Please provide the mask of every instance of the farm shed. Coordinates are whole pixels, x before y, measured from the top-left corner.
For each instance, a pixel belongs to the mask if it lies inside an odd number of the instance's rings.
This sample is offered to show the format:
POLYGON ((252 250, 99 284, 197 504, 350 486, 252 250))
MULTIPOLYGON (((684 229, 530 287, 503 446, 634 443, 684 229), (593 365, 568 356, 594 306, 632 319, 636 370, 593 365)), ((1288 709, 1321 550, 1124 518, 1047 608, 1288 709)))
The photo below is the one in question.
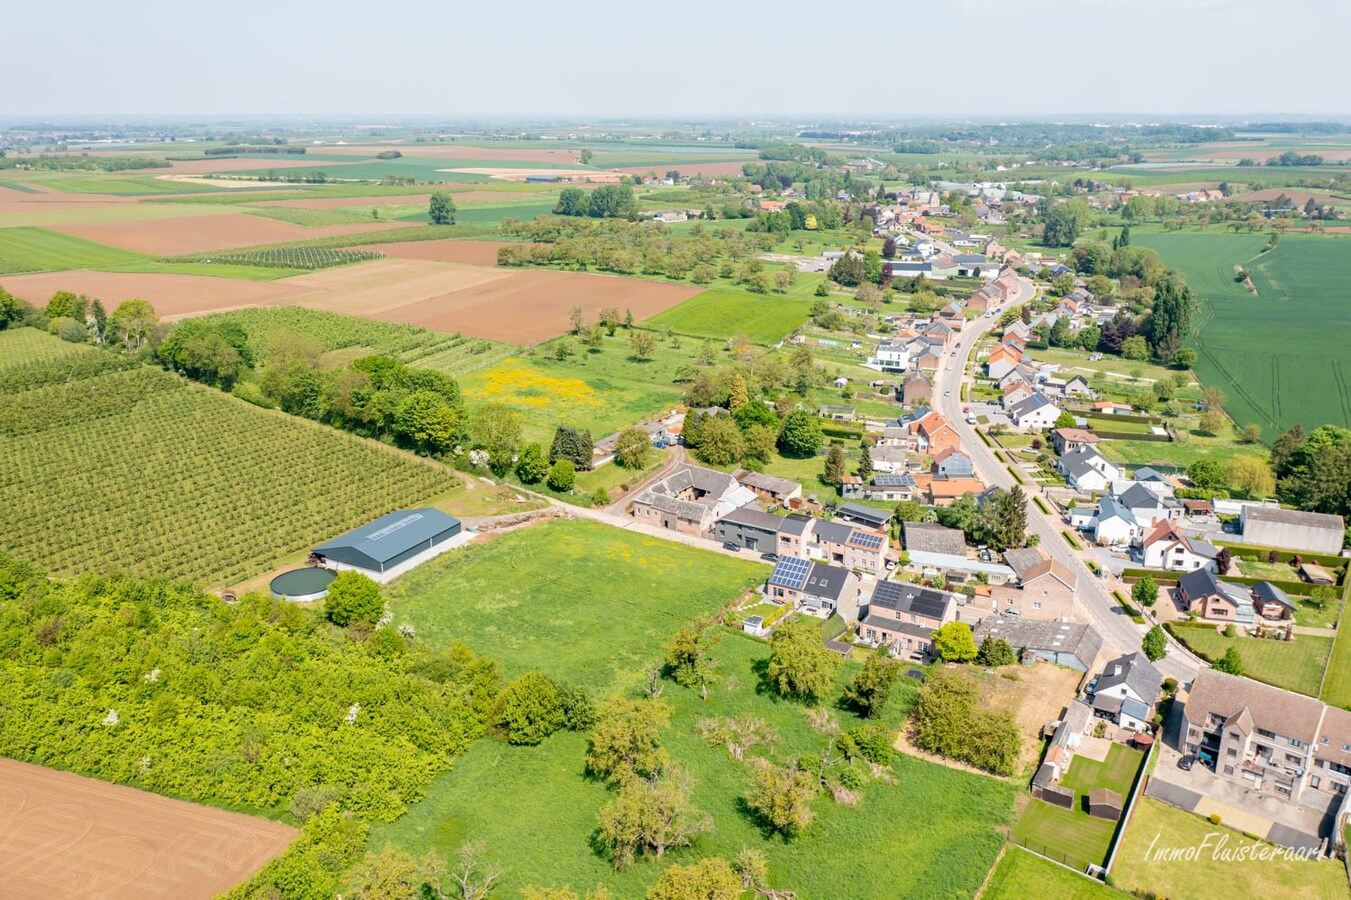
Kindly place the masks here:
POLYGON ((1245 505, 1240 513, 1241 531, 1245 543, 1325 554, 1339 554, 1345 538, 1345 524, 1341 516, 1284 509, 1267 506, 1245 505))
POLYGON ((460 521, 438 510, 424 508, 392 512, 312 550, 320 565, 337 571, 357 570, 382 583, 392 580, 422 562, 463 543, 459 538, 462 532, 460 521))
POLYGON ((336 573, 328 569, 316 567, 309 567, 286 572, 278 576, 271 581, 269 588, 272 598, 279 600, 288 600, 296 602, 309 602, 321 599, 326 595, 329 586, 336 577, 336 573))

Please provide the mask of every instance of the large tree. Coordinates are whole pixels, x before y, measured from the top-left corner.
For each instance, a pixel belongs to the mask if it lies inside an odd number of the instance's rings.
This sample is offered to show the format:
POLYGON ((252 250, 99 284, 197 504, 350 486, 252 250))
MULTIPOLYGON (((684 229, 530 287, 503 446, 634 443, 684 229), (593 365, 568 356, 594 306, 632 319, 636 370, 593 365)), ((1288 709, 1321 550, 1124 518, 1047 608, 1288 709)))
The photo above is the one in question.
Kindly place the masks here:
POLYGON ((819 450, 825 439, 819 421, 804 410, 796 410, 786 415, 779 433, 778 446, 785 455, 801 458, 814 456, 819 450))
POLYGON ((497 723, 506 732, 508 743, 520 745, 535 745, 564 727, 566 719, 562 694, 551 680, 536 672, 530 672, 513 681, 503 692, 499 700, 497 723))
POLYGON ((1152 662, 1162 659, 1167 655, 1167 639, 1160 625, 1154 625, 1146 634, 1142 643, 1142 649, 1147 658, 1152 662))
POLYGON ((1327 425, 1314 429, 1303 443, 1287 456, 1278 470, 1277 495, 1283 501, 1305 510, 1322 512, 1346 517, 1351 516, 1351 429, 1327 425))
POLYGON ((329 586, 325 599, 324 610, 325 617, 334 624, 344 626, 354 622, 374 623, 380 619, 384 610, 384 600, 378 584, 368 577, 358 572, 349 570, 339 573, 329 586))
POLYGON ((793 621, 779 624, 774 630, 771 640, 771 652, 766 671, 770 683, 779 694, 801 698, 813 703, 823 699, 830 690, 843 659, 825 646, 816 620, 804 617, 793 621))
POLYGON ((718 857, 708 857, 688 864, 675 864, 668 867, 645 895, 646 900, 736 900, 743 895, 745 885, 742 878, 726 860, 718 857))
POLYGON ((618 784, 629 780, 655 777, 666 768, 668 757, 660 742, 660 729, 669 719, 669 708, 662 701, 615 698, 600 708, 586 760, 587 770, 601 779, 618 784))
POLYGON ((944 661, 953 662, 968 662, 975 659, 978 653, 971 628, 967 623, 954 621, 946 624, 933 632, 932 639, 935 650, 944 661))
POLYGON ((783 767, 762 759, 752 760, 750 786, 745 797, 746 805, 764 821, 786 837, 794 837, 806 829, 814 815, 810 803, 819 791, 820 779, 815 773, 804 771, 795 766, 783 767))
POLYGON ((712 465, 723 466, 729 465, 740 460, 745 452, 745 445, 742 433, 731 416, 726 414, 719 414, 704 419, 698 430, 698 443, 695 449, 695 457, 712 465))
POLYGON ((428 213, 431 223, 435 225, 450 225, 455 224, 457 209, 453 200, 447 192, 437 191, 431 194, 429 201, 428 213))
POLYGON ((889 646, 880 646, 868 657, 863 667, 844 690, 843 699, 855 708, 866 718, 876 717, 884 709, 900 673, 900 663, 889 655, 889 646))
POLYGON ((522 441, 522 428, 519 414, 504 403, 486 403, 476 408, 471 415, 468 428, 469 436, 475 447, 488 451, 490 468, 500 476, 509 470, 522 441))
POLYGON ((1149 344, 1154 353, 1166 363, 1170 362, 1191 329, 1197 303, 1189 288, 1179 275, 1170 272, 1155 285, 1155 297, 1149 320, 1149 344))
POLYGON ((647 432, 637 427, 629 427, 620 432, 617 438, 616 451, 616 462, 623 467, 631 469, 641 469, 646 465, 653 449, 651 439, 647 432))
POLYGON ((690 803, 691 781, 683 772, 671 771, 652 779, 629 779, 620 785, 618 795, 600 810, 596 833, 597 841, 606 850, 615 869, 625 869, 640 855, 662 858, 668 849, 689 846, 698 834, 711 830, 712 820, 690 803))

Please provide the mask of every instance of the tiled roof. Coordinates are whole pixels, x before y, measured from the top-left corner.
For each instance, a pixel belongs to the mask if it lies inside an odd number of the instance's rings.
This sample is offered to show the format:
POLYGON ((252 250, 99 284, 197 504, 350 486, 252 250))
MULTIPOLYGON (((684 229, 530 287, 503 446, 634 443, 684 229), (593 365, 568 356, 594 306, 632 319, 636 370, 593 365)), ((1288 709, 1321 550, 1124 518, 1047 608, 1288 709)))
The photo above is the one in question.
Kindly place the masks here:
POLYGON ((1193 724, 1203 724, 1208 713, 1228 718, 1234 717, 1246 709, 1255 727, 1313 744, 1323 715, 1323 704, 1316 700, 1255 681, 1219 672, 1210 668, 1203 668, 1196 676, 1185 705, 1185 717, 1193 724))

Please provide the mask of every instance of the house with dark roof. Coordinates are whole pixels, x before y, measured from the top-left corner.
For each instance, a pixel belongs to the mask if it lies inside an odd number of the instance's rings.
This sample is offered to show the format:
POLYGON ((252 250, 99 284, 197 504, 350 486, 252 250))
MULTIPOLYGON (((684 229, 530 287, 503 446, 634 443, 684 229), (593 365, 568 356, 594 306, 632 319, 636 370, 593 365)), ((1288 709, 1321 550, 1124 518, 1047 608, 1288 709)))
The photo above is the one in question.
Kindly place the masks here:
POLYGON ((783 518, 763 511, 753 504, 734 510, 716 521, 713 538, 723 543, 733 543, 742 548, 757 552, 778 552, 778 533, 783 518))
POLYGON ((810 554, 837 565, 874 572, 883 572, 888 544, 885 534, 875 530, 862 528, 852 523, 817 519, 813 523, 808 548, 810 554))
POLYGON ((857 630, 860 641, 870 646, 889 646, 892 655, 902 657, 933 656, 932 632, 956 619, 959 603, 956 595, 949 592, 902 582, 878 581, 866 605, 860 612, 857 630))
POLYGON ((1154 665, 1139 650, 1117 658, 1107 663, 1093 685, 1092 704, 1096 716, 1107 720, 1129 730, 1140 732, 1148 731, 1161 690, 1162 676, 1154 665))
MULTIPOLYGON (((1066 451, 1060 458, 1057 464, 1068 485, 1081 492, 1090 493, 1103 492, 1115 480, 1125 475, 1122 469, 1102 456, 1091 443, 1079 443, 1074 445, 1074 449, 1066 451)), ((1057 431, 1074 431, 1071 429, 1060 429, 1057 431)))
POLYGON ((1119 504, 1130 511, 1133 517, 1143 532, 1153 527, 1162 521, 1181 521, 1184 508, 1173 497, 1170 489, 1140 480, 1137 473, 1137 481, 1115 496, 1119 504))
POLYGON ((812 517, 797 513, 793 513, 781 518, 778 527, 777 554, 782 557, 792 556, 805 558, 814 521, 812 517))
POLYGON ((848 569, 797 557, 780 557, 766 583, 766 595, 775 602, 791 604, 795 610, 822 618, 838 612, 841 616, 851 621, 857 618, 860 575, 848 569))
POLYGON ((1295 604, 1283 590, 1275 585, 1265 581, 1261 581, 1252 586, 1251 593, 1254 610, 1257 615, 1265 619, 1279 620, 1292 618, 1296 610, 1295 604))
POLYGON ((1010 618, 998 616, 988 616, 981 619, 973 629, 973 636, 978 646, 986 637, 1003 638, 1017 651, 1027 651, 1046 661, 1080 671, 1086 671, 1093 667, 1103 645, 1101 635, 1089 625, 1010 618))
POLYGON ((968 478, 974 476, 974 464, 971 457, 956 447, 950 447, 935 455, 933 460, 932 473, 950 478, 968 478))
POLYGON ((1131 510, 1122 504, 1114 496, 1104 496, 1099 499, 1097 511, 1092 521, 1091 525, 1096 542, 1101 545, 1130 544, 1143 537, 1145 529, 1136 519, 1131 510))
POLYGON ((461 533, 461 521, 434 508, 420 508, 393 512, 335 538, 313 549, 312 554, 321 566, 336 571, 357 571, 380 583, 392 580, 420 563, 461 543, 455 540, 461 533))
POLYGON ((1042 394, 1035 394, 1014 404, 1009 410, 1010 417, 1015 427, 1025 430, 1044 430, 1053 427, 1062 412, 1049 398, 1042 394))
POLYGON ((1184 574, 1178 580, 1177 589, 1184 608, 1204 619, 1250 626, 1254 624, 1255 611, 1251 589, 1244 585, 1232 583, 1219 579, 1211 569, 1201 568, 1184 574))
POLYGON ((898 474, 881 473, 874 475, 868 485, 859 484, 856 496, 875 501, 896 502, 915 499, 922 494, 915 477, 908 473, 903 472, 898 474))

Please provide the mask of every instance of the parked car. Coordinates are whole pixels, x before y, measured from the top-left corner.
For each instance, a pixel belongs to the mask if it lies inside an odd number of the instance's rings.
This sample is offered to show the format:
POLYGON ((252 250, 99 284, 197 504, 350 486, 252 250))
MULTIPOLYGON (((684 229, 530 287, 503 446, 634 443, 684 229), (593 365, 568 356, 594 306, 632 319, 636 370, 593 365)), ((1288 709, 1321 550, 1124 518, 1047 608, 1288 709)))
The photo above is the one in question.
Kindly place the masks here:
POLYGON ((773 563, 779 560, 778 554, 771 552, 767 552, 760 554, 760 559, 773 563))
POLYGON ((1195 758, 1189 754, 1180 757, 1177 764, 1179 769, 1186 771, 1190 771, 1194 764, 1195 758))
POLYGON ((725 541, 722 545, 724 549, 734 552, 739 552, 741 549, 740 545, 732 541, 725 541))
POLYGON ((1021 611, 1017 609, 1008 608, 1001 611, 1002 616, 1010 618, 1017 618, 1021 617, 1021 611))

